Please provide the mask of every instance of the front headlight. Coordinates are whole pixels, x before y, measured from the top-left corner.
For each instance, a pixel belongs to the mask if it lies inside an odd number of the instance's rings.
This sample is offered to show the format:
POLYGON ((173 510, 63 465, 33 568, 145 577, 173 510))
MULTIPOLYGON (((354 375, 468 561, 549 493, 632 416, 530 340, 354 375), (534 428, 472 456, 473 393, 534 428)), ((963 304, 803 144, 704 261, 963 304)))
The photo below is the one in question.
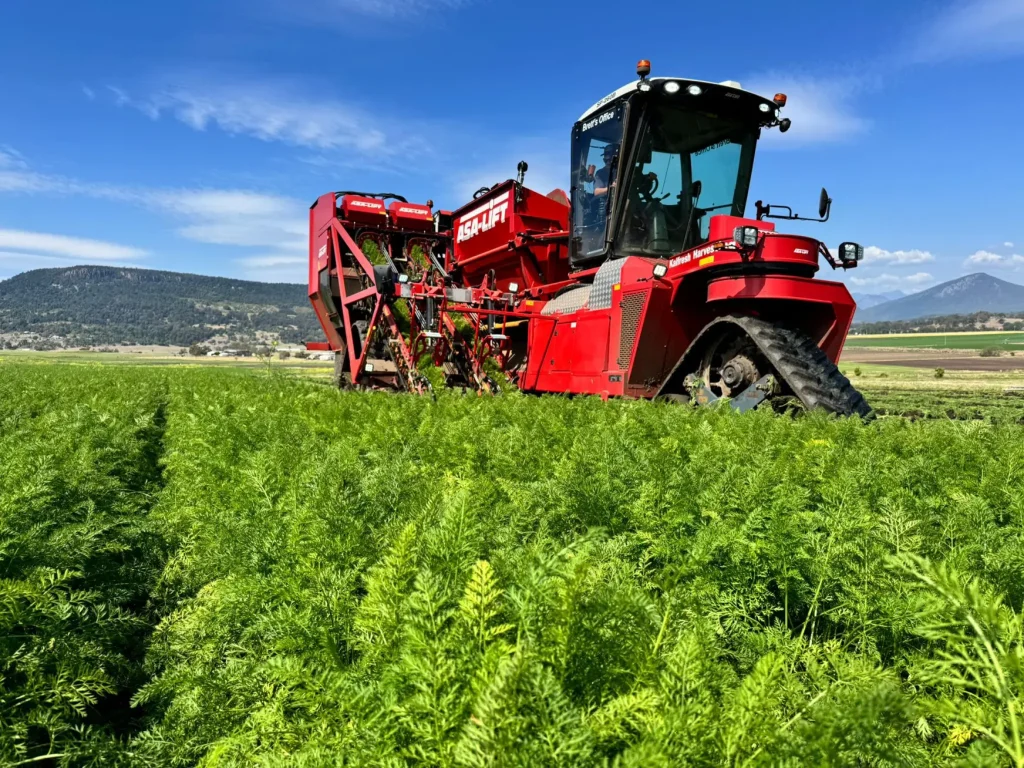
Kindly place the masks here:
POLYGON ((839 247, 839 254, 841 262, 858 262, 863 259, 864 249, 861 245, 851 242, 844 242, 839 247))
POLYGON ((756 247, 758 240, 758 235, 759 231, 757 227, 751 226, 742 226, 734 228, 734 241, 737 246, 743 248, 756 247))

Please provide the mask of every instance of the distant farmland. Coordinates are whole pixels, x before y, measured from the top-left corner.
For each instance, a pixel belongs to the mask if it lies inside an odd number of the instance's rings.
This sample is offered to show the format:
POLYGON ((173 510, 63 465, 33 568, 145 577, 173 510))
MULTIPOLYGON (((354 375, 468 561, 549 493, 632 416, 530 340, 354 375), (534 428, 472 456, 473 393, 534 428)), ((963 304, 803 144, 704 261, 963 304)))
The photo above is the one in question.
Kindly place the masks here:
POLYGON ((919 334, 915 333, 872 335, 851 335, 846 342, 846 347, 880 347, 903 348, 983 350, 989 347, 1007 351, 1024 350, 1024 332, 961 332, 955 333, 919 334))

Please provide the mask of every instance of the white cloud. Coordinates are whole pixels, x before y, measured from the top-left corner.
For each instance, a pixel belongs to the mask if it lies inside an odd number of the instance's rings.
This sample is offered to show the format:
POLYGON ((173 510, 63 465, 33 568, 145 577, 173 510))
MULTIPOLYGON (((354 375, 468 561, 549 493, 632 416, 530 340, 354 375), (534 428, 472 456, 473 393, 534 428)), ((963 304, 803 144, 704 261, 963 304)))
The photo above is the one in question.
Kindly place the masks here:
POLYGON ((298 264, 306 264, 308 259, 304 256, 282 255, 271 255, 267 256, 254 256, 237 259, 237 263, 247 267, 260 268, 287 266, 298 264))
POLYGON ((142 249, 111 242, 56 234, 7 229, 0 229, 0 274, 10 276, 30 269, 100 263, 110 266, 139 266, 137 260, 147 257, 147 252, 142 249))
MULTIPOLYGON (((93 259, 79 259, 46 254, 6 251, 0 250, 0 275, 8 277, 29 270, 41 268, 65 267, 79 264, 95 264, 97 260, 93 259)), ((141 267, 148 266, 134 261, 112 260, 102 260, 102 264, 106 266, 129 267, 141 267)))
POLYGON ((0 249, 13 249, 23 251, 37 252, 55 257, 88 261, 99 261, 135 259, 146 256, 146 250, 110 242, 45 233, 32 232, 20 230, 0 229, 0 249))
POLYGON ((2 156, 0 159, 0 192, 25 192, 30 193, 48 191, 57 191, 57 179, 53 177, 47 177, 33 172, 16 169, 12 170, 8 165, 6 171, 2 156))
MULTIPOLYGON (((223 245, 266 247, 304 253, 307 246, 308 204, 296 199, 247 190, 183 189, 156 190, 84 182, 63 177, 36 173, 23 164, 14 170, 0 170, 0 192, 71 194, 130 203, 174 216, 185 223, 177 231, 182 237, 199 242, 223 245)), ((0 241, 0 246, 33 249, 23 245, 14 245, 0 241)))
POLYGON ((945 11, 923 30, 912 52, 912 59, 922 62, 977 56, 989 57, 1014 54, 1024 51, 1024 0, 969 0, 968 2, 950 3, 945 11))
POLYGON ((308 205, 296 199, 244 190, 175 190, 150 193, 155 205, 189 222, 177 231, 183 237, 200 242, 222 245, 246 246, 279 249, 295 254, 305 253, 308 243, 308 205))
POLYGON ((979 250, 967 257, 966 263, 971 264, 981 264, 996 263, 1003 260, 1003 256, 995 253, 982 250, 979 250))
POLYGON ((568 192, 570 179, 564 149, 545 140, 532 138, 521 138, 485 146, 478 153, 478 158, 466 156, 461 160, 465 165, 449 186, 454 199, 461 203, 470 201, 474 192, 484 186, 490 186, 517 176, 518 161, 525 160, 528 164, 524 185, 544 195, 557 188, 568 192))
POLYGON ((87 86, 82 86, 82 93, 88 100, 93 101, 96 99, 96 95, 95 91, 91 88, 87 86))
POLYGON ((107 85, 106 88, 115 96, 115 103, 119 106, 130 104, 131 100, 125 91, 113 85, 107 85))
POLYGON ((28 167, 25 157, 12 147, 5 145, 0 145, 0 170, 22 170, 28 167))
POLYGON ((282 0, 265 0, 283 18, 293 23, 297 21, 340 26, 352 33, 351 18, 355 15, 364 16, 366 22, 410 22, 423 23, 425 16, 427 20, 440 13, 457 10, 471 4, 474 0, 307 0, 300 4, 282 0))
POLYGON ((857 287, 888 288, 920 288, 934 281, 934 277, 928 272, 918 272, 910 275, 900 275, 884 273, 867 277, 851 277, 849 281, 857 287))
POLYGON ((0 156, 0 192, 7 192, 33 194, 50 193, 65 195, 79 195, 93 198, 129 201, 137 199, 141 193, 132 189, 99 183, 87 183, 61 176, 40 173, 32 170, 23 156, 5 147, 8 153, 5 157, 0 156))
POLYGON ((867 130, 871 124, 860 116, 856 98, 868 86, 865 81, 855 77, 829 79, 803 76, 769 74, 756 76, 743 84, 744 88, 753 92, 766 95, 782 92, 788 96, 787 106, 782 110, 782 115, 792 121, 791 129, 783 135, 776 129, 764 131, 762 141, 770 145, 788 147, 813 143, 836 142, 846 140, 867 130))
POLYGON ((891 251, 872 246, 866 246, 864 252, 864 262, 882 262, 900 264, 913 264, 931 262, 935 260, 934 255, 930 252, 916 249, 891 251))
POLYGON ((295 85, 240 83, 175 88, 162 91, 147 99, 134 99, 121 89, 110 87, 119 106, 130 105, 155 120, 168 115, 199 132, 216 128, 230 135, 242 135, 268 142, 278 142, 319 151, 336 151, 364 158, 382 160, 425 147, 425 143, 399 127, 387 124, 378 113, 328 98, 304 97, 297 95, 295 85))
POLYGON ((336 10, 353 12, 383 18, 404 18, 430 11, 454 10, 469 4, 469 0, 327 0, 322 5, 336 10))
POLYGON ((241 267, 244 276, 248 278, 268 282, 278 282, 301 283, 307 279, 307 271, 308 259, 305 254, 284 253, 242 257, 234 261, 241 267))
POLYGON ((979 250, 967 257, 965 264, 969 265, 1016 269, 1024 265, 1024 255, 1015 254, 1007 255, 1003 255, 983 250, 979 250))
POLYGON ((1008 241, 1003 243, 1004 247, 1008 248, 1012 248, 1014 247, 1014 243, 1008 241))

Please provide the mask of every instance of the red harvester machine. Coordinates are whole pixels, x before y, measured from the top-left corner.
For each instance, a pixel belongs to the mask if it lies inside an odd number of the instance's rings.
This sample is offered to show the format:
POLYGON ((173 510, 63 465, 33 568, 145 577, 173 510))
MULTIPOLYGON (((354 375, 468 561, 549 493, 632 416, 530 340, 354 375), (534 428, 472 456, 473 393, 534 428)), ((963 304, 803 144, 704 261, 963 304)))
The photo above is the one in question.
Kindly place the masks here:
MULTIPOLYGON (((834 269, 855 268, 864 250, 855 243, 842 243, 836 256, 814 238, 777 232, 769 219, 803 219, 786 206, 756 204, 756 219, 743 218, 756 146, 762 129, 788 130, 791 121, 780 116, 785 94, 770 100, 741 89, 738 84, 649 77, 650 63, 641 61, 636 80, 600 100, 572 126, 571 191, 540 194, 523 185, 526 163, 519 163, 518 178, 478 190, 472 201, 451 213, 408 202, 400 195, 342 192, 321 195, 310 210, 309 294, 328 342, 309 346, 336 352, 336 377, 339 385, 425 392, 431 387, 423 366, 438 366, 448 386, 494 392, 505 378, 523 391, 656 398, 707 404, 723 398, 738 409, 799 403, 841 414, 870 415, 870 407, 836 367, 856 306, 843 283, 815 279, 821 257, 834 269)), ((827 220, 831 201, 823 188, 817 221, 827 220)))

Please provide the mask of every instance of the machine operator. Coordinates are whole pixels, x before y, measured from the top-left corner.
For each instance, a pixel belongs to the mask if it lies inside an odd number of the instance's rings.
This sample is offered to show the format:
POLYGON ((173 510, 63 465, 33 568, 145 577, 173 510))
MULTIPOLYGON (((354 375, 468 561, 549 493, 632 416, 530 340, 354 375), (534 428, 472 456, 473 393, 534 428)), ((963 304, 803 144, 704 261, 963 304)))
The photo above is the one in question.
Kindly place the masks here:
POLYGON ((611 143, 604 147, 602 158, 605 165, 594 173, 594 180, 595 184, 594 191, 594 196, 604 196, 615 183, 615 172, 616 174, 615 162, 618 156, 618 144, 611 143))

